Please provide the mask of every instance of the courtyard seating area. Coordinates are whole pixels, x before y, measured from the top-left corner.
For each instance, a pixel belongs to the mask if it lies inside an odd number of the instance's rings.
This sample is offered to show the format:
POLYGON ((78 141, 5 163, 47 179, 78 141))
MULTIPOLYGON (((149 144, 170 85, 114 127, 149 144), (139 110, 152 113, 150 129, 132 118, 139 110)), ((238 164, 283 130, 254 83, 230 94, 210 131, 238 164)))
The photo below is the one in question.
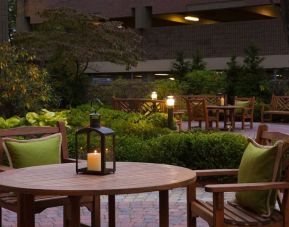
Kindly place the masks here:
POLYGON ((289 227, 289 28, 289 0, 271 1, 218 1, 214 0, 192 1, 187 0, 177 1, 104 1, 45 1, 1 0, 0 9, 0 227, 206 227, 229 227, 238 226, 289 227))
MULTIPOLYGON (((156 192, 150 192, 148 193, 126 195, 120 195, 116 196, 116 220, 117 218, 116 226, 123 226, 128 227, 133 226, 137 227, 142 226, 159 226, 158 206, 159 194, 156 192)), ((186 213, 187 209, 186 204, 187 200, 186 195, 186 190, 182 188, 174 189, 169 191, 169 211, 170 213, 169 218, 170 226, 187 226, 187 217, 186 213)), ((63 226, 63 211, 61 207, 54 207, 46 210, 39 214, 36 214, 35 225, 41 227, 56 226, 63 226)), ((17 220, 16 214, 3 208, 2 215, 2 220, 3 226, 16 226, 17 220)), ((108 204, 106 196, 101 196, 101 226, 108 226, 108 204)), ((242 122, 236 122, 237 129, 233 133, 239 133, 253 138, 256 137, 256 131, 260 123, 254 123, 253 129, 241 130, 242 122)), ((270 130, 289 134, 289 124, 283 124, 269 123, 268 126, 270 130)), ((90 226, 91 220, 91 213, 85 208, 81 208, 81 222, 90 226)), ((204 201, 208 201, 212 199, 212 194, 205 192, 203 188, 199 187, 197 189, 197 197, 204 201)), ((197 227, 207 227, 208 225, 205 221, 200 218, 197 218, 197 227)), ((234 198, 234 193, 225 193, 225 199, 230 200, 234 198)), ((184 130, 186 127, 188 122, 183 122, 184 130)))

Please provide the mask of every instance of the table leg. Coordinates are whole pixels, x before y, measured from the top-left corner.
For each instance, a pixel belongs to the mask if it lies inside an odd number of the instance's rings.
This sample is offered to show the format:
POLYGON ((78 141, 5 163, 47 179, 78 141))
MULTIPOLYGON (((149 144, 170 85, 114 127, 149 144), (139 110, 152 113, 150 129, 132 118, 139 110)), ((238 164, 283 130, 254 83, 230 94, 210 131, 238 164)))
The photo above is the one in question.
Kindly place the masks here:
POLYGON ((20 227, 33 227, 35 226, 34 207, 34 195, 26 194, 18 194, 18 205, 17 222, 17 226, 20 227))
POLYGON ((232 109, 230 115, 231 113, 231 123, 232 131, 234 131, 235 127, 235 111, 236 110, 232 109))
POLYGON ((97 195, 93 197, 93 202, 91 218, 91 223, 92 227, 100 227, 101 225, 101 204, 100 195, 97 195))
POLYGON ((160 223, 159 226, 162 227, 168 227, 169 225, 169 199, 168 190, 162 190, 164 191, 159 191, 159 219, 160 223))
MULTIPOLYGON (((193 183, 187 186, 187 226, 189 227, 193 226, 193 222, 193 221, 196 222, 196 220, 193 220, 192 213, 191 204, 191 203, 195 198, 196 200, 196 188, 195 190, 196 185, 197 184, 193 183)), ((194 226, 196 226, 196 223, 194 223, 195 224, 194 226)))
POLYGON ((108 202, 109 208, 108 206, 109 220, 109 227, 115 227, 115 195, 109 195, 108 198, 108 202))
POLYGON ((227 110, 224 110, 224 130, 228 129, 227 128, 228 116, 227 110))
POLYGON ((80 227, 80 203, 81 197, 79 196, 69 196, 70 203, 69 210, 69 217, 68 226, 71 227, 80 227))

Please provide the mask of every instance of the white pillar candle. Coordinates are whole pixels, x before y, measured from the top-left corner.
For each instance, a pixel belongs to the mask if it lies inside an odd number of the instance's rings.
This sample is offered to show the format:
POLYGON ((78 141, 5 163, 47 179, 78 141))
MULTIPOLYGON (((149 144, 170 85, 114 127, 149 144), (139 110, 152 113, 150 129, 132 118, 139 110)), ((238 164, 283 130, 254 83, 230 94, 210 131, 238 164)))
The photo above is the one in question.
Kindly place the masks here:
POLYGON ((101 153, 97 153, 96 149, 94 152, 95 153, 88 153, 87 156, 87 169, 90 171, 101 171, 101 153))

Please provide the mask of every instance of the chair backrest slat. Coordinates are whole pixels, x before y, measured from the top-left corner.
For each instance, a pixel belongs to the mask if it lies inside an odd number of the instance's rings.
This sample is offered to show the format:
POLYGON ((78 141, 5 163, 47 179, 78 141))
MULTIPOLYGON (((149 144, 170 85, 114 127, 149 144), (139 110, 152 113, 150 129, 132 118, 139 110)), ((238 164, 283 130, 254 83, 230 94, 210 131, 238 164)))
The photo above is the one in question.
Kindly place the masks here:
MULTIPOLYGON (((287 151, 289 150, 289 134, 287 134, 279 132, 269 132, 268 130, 268 126, 264 124, 260 124, 258 128, 257 135, 255 141, 260 144, 265 145, 269 145, 274 143, 279 140, 281 140, 284 142, 282 148, 282 150, 287 151)), ((288 155, 285 155, 285 161, 284 159, 282 168, 284 172, 282 174, 282 180, 285 181, 289 182, 289 159, 288 155)), ((281 207, 282 207, 282 212, 286 212, 286 209, 289 208, 289 198, 288 191, 287 189, 283 196, 281 207)))

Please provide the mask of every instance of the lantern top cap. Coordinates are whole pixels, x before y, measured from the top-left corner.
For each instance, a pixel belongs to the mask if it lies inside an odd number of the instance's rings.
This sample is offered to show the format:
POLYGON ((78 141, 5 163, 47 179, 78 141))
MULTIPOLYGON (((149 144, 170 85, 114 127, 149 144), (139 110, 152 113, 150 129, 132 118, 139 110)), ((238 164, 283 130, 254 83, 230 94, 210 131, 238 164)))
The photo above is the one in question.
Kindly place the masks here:
POLYGON ((100 114, 96 112, 92 112, 94 113, 90 113, 90 116, 100 116, 100 114))

